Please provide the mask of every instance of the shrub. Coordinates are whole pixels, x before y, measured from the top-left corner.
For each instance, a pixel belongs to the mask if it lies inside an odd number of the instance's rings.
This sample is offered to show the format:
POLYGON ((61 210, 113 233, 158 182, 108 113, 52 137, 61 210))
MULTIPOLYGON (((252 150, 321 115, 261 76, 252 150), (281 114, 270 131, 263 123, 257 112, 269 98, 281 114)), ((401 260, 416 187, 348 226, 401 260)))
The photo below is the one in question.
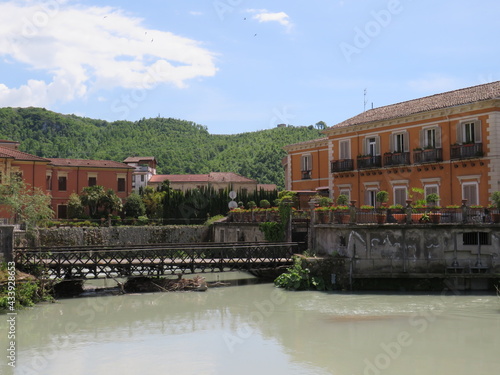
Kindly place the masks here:
POLYGON ((271 206, 270 202, 266 199, 262 199, 259 203, 259 206, 262 208, 267 208, 271 207, 271 206))

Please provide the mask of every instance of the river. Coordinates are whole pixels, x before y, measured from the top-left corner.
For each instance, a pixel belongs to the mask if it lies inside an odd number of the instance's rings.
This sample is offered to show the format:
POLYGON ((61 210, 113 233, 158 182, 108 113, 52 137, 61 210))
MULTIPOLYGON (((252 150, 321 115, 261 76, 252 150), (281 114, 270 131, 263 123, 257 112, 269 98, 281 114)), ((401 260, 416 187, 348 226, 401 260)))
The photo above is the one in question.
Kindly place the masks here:
MULTIPOLYGON (((276 288, 271 284, 250 284, 232 287, 212 288, 205 292, 182 292, 67 299, 17 312, 15 330, 15 369, 9 368, 5 349, 0 360, 2 374, 78 375, 187 374, 315 374, 364 375, 395 374, 400 375, 423 374, 497 374, 500 368, 500 298, 494 295, 457 295, 448 290, 440 294, 414 294, 289 292, 276 288)), ((2 348, 7 347, 7 318, 4 314, 0 323, 2 348)))

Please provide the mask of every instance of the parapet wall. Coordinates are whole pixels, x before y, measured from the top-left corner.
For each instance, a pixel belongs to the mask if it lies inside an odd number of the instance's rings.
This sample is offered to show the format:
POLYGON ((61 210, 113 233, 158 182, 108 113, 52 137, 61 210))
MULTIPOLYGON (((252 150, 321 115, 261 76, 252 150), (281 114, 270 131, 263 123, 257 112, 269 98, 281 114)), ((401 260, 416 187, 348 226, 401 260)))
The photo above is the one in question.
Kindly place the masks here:
POLYGON ((332 254, 336 252, 351 259, 356 272, 361 273, 444 273, 448 272, 467 273, 500 273, 500 227, 494 224, 462 225, 434 225, 315 225, 311 234, 313 251, 318 254, 332 254))

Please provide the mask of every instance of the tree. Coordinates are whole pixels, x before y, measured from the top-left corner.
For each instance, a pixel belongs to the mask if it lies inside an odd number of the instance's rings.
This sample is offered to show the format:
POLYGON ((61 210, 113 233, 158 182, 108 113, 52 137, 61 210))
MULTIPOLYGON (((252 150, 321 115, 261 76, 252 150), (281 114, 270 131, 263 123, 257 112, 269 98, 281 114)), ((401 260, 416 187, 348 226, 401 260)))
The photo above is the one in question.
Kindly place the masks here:
POLYGON ((84 207, 80 198, 76 193, 72 193, 69 198, 68 203, 68 217, 71 218, 82 218, 84 214, 84 207))
POLYGON ((14 217, 15 222, 25 222, 28 230, 38 226, 43 226, 49 220, 54 217, 54 213, 50 206, 51 200, 51 196, 40 189, 36 187, 32 187, 20 179, 16 178, 12 178, 7 184, 0 185, 0 209, 7 210, 12 217, 14 217))
POLYGON ((101 204, 103 208, 103 212, 106 216, 111 213, 116 212, 122 211, 123 207, 123 205, 122 201, 116 194, 113 189, 108 189, 103 197, 101 204))
POLYGON ((139 216, 143 216, 146 212, 146 207, 141 197, 136 193, 132 193, 127 199, 123 207, 125 214, 127 217, 131 217, 138 218, 139 216))
POLYGON ((324 121, 320 121, 315 124, 317 129, 322 130, 323 130, 327 128, 327 125, 324 121))
POLYGON ((79 196, 83 205, 89 207, 89 213, 92 218, 99 218, 100 214, 99 209, 102 208, 101 214, 106 216, 114 212, 122 210, 123 205, 121 200, 112 189, 105 190, 104 186, 96 185, 82 188, 82 194, 79 196))
POLYGON ((106 193, 104 187, 99 185, 93 185, 95 186, 84 187, 80 196, 81 201, 83 205, 88 207, 89 211, 89 215, 93 218, 98 218, 98 210, 102 203, 104 197, 106 193))

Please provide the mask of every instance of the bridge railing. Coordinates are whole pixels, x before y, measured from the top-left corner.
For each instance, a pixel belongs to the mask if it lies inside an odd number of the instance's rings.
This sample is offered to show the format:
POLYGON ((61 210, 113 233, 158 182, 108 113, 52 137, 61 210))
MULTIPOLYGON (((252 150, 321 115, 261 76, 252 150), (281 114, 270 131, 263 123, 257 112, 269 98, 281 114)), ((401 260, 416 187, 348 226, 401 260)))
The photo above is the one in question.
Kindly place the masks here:
POLYGON ((298 243, 233 243, 231 244, 191 244, 182 246, 178 244, 158 245, 139 245, 123 247, 117 246, 62 247, 16 248, 14 252, 14 259, 20 269, 28 269, 32 268, 40 270, 52 277, 113 277, 137 275, 156 275, 241 270, 271 268, 292 263, 293 254, 298 251, 298 243))

